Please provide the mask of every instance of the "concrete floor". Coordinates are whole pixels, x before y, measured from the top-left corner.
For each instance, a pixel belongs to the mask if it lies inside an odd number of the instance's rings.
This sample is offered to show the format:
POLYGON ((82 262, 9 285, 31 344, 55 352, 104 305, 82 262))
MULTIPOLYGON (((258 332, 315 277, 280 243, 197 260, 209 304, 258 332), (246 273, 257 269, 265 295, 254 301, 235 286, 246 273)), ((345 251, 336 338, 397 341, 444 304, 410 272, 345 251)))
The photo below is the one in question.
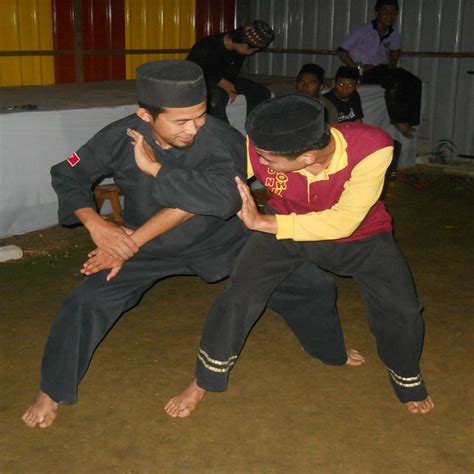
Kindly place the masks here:
POLYGON ((395 219, 396 235, 410 265, 425 307, 426 335, 422 366, 425 379, 437 407, 426 416, 410 416, 392 393, 385 369, 377 356, 373 338, 367 326, 365 308, 353 280, 338 278, 340 314, 348 345, 364 352, 368 362, 360 368, 324 366, 305 354, 277 314, 267 311, 256 325, 233 372, 228 392, 209 395, 189 420, 170 419, 162 409, 167 400, 183 388, 191 378, 200 332, 207 310, 222 284, 208 285, 196 278, 174 277, 159 283, 146 294, 140 304, 120 320, 98 349, 80 389, 80 402, 74 406, 62 406, 56 424, 48 430, 28 429, 19 418, 37 391, 41 355, 54 313, 63 297, 81 278, 78 270, 91 244, 83 228, 71 229, 55 228, 10 239, 2 243, 17 243, 27 251, 24 260, 0 264, 0 374, 1 392, 0 473, 184 473, 381 474, 472 474, 474 470, 474 394, 472 349, 474 338, 473 301, 473 233, 472 206, 474 191, 472 180, 439 176, 421 176, 425 188, 421 191, 403 182, 390 183, 385 199, 395 219))

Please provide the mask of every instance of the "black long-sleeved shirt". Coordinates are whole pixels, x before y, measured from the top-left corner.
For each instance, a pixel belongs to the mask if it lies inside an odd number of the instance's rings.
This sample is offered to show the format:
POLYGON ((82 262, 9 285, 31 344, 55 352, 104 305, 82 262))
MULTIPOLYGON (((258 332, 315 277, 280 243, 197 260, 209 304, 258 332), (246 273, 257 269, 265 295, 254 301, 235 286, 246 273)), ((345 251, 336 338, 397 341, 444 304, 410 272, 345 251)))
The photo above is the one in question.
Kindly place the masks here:
POLYGON ((245 57, 233 51, 226 49, 224 45, 224 37, 226 33, 222 33, 213 35, 203 38, 194 44, 186 59, 198 64, 203 70, 207 83, 213 85, 217 84, 222 78, 229 80, 230 82, 234 82, 241 70, 245 57))
POLYGON ((245 177, 246 157, 245 140, 239 132, 221 121, 209 116, 206 124, 199 132, 192 146, 186 149, 171 148, 163 150, 156 144, 148 124, 134 114, 108 125, 77 150, 78 162, 73 167, 67 159, 51 168, 52 184, 59 198, 59 222, 68 226, 78 221, 73 212, 84 207, 96 207, 92 186, 105 176, 111 176, 124 194, 124 220, 127 227, 136 229, 163 208, 179 208, 195 214, 193 218, 149 242, 142 250, 160 258, 176 258, 187 263, 194 272, 209 281, 217 280, 227 275, 247 233, 240 221, 235 215, 242 203, 234 181, 235 175, 245 177), (126 133, 127 127, 141 132, 155 152, 162 167, 156 177, 146 175, 136 166, 131 140, 126 133))

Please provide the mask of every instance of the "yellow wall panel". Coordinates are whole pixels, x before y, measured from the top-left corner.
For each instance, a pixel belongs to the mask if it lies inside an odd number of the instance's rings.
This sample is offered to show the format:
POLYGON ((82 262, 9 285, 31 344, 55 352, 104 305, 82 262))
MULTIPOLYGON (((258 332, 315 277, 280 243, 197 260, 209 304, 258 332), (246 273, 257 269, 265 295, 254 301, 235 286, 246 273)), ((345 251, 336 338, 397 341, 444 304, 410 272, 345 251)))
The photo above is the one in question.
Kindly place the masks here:
MULTIPOLYGON (((126 49, 190 49, 195 40, 195 0, 125 0, 125 19, 126 49)), ((187 54, 141 54, 139 55, 126 55, 126 79, 135 79, 135 70, 137 66, 146 62, 161 59, 183 59, 187 54)))
MULTIPOLYGON (((14 51, 19 50, 53 50, 51 0, 0 0, 0 50, 14 51)), ((54 61, 52 57, 42 56, 18 56, 16 57, 0 57, 0 86, 31 85, 49 84, 54 83, 54 61)))

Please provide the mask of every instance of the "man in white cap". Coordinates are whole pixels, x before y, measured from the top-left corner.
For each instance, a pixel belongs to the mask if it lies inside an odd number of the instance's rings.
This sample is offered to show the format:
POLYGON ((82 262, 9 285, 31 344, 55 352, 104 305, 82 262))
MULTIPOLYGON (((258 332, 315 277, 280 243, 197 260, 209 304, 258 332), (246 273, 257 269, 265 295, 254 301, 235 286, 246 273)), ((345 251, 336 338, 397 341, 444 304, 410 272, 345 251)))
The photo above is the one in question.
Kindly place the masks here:
MULTIPOLYGON (((40 391, 35 401, 22 417, 28 427, 49 427, 56 417, 59 404, 76 404, 78 386, 98 345, 121 315, 137 304, 143 293, 157 281, 170 275, 197 275, 209 282, 217 281, 227 276, 250 233, 235 215, 240 207, 240 198, 234 183, 234 176, 245 176, 245 141, 240 133, 222 121, 206 116, 206 87, 201 68, 192 62, 171 60, 148 63, 137 68, 137 91, 139 107, 136 113, 108 125, 64 161, 51 168, 52 184, 59 197, 59 222, 66 225, 82 222, 97 247, 82 270, 87 276, 64 301, 52 326, 42 361, 40 391), (96 211, 92 186, 104 175, 112 176, 123 192, 125 229, 102 219, 96 211)), ((272 298, 272 307, 282 314, 307 351, 329 364, 342 365, 348 361, 337 313, 330 308, 335 292, 332 281, 317 276, 316 267, 309 265, 281 285, 272 298), (324 309, 320 315, 313 309, 324 309)))
POLYGON ((187 60, 192 61, 199 65, 203 70, 209 92, 208 101, 208 113, 227 122, 226 106, 229 101, 233 102, 238 94, 244 95, 247 103, 247 116, 256 105, 271 97, 271 92, 264 86, 242 77, 240 73, 246 57, 254 54, 268 46, 274 40, 274 32, 268 24, 261 20, 256 20, 250 24, 228 32, 216 34, 200 39, 192 48, 188 55, 187 60))
POLYGON ((378 352, 388 371, 389 379, 398 398, 412 414, 428 413, 435 406, 426 389, 419 365, 423 342, 424 326, 419 302, 409 270, 392 235, 391 217, 380 198, 386 171, 393 155, 393 140, 383 130, 355 122, 339 124, 329 128, 324 119, 324 106, 317 100, 301 93, 268 100, 257 106, 247 119, 249 175, 255 175, 271 194, 269 202, 272 213, 261 215, 241 177, 236 179, 243 203, 239 215, 247 227, 254 231, 239 256, 227 285, 214 302, 204 328, 196 365, 196 378, 183 393, 169 401, 166 410, 171 416, 186 417, 193 411, 207 391, 223 391, 227 389, 228 378, 250 331, 276 285, 303 264, 310 262, 319 268, 340 275, 353 277, 359 286, 368 308, 369 325, 376 339, 378 352))

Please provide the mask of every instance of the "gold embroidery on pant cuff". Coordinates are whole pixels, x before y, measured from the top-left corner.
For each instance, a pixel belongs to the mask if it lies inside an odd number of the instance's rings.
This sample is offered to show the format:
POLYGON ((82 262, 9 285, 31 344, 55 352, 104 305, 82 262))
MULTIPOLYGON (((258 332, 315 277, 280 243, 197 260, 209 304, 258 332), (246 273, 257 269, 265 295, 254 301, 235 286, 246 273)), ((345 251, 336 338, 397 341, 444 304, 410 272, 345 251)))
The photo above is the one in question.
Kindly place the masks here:
POLYGON ((235 362, 238 356, 236 355, 231 356, 230 358, 224 361, 217 360, 210 357, 209 354, 200 348, 199 350, 198 359, 201 361, 205 368, 214 372, 223 373, 227 372, 231 369, 235 362), (213 367, 217 365, 219 367, 213 367))
POLYGON ((200 348, 199 351, 200 354, 205 357, 208 362, 213 364, 223 366, 235 361, 236 360, 238 356, 236 355, 231 356, 230 358, 224 361, 217 360, 210 357, 209 354, 200 348))
POLYGON ((400 386, 407 388, 410 388, 418 386, 422 384, 422 379, 421 374, 416 375, 418 376, 410 377, 403 377, 399 375, 391 369, 388 369, 391 378, 392 378, 393 382, 400 386), (405 383, 407 382, 414 382, 412 383, 405 383))
POLYGON ((232 367, 234 364, 234 362, 230 362, 227 368, 217 368, 212 366, 207 363, 201 355, 202 354, 198 354, 198 358, 201 362, 205 368, 211 371, 219 373, 225 373, 229 371, 232 367))

